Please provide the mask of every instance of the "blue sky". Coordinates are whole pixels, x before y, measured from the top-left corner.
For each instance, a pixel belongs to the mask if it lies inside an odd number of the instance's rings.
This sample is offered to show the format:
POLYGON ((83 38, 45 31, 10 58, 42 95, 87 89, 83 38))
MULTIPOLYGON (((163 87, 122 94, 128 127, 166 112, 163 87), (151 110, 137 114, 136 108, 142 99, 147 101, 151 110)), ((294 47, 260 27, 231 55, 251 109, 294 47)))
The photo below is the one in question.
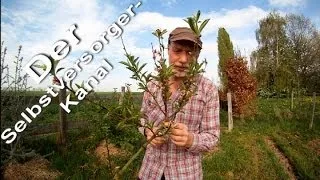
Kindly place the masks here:
MULTIPOLYGON (((310 18, 319 30, 320 24, 320 4, 315 0, 236 0, 231 1, 203 0, 192 1, 186 0, 165 0, 161 1, 151 0, 144 0, 139 8, 135 9, 136 14, 126 26, 122 27, 124 41, 129 52, 140 57, 142 62, 148 63, 147 70, 153 71, 151 48, 151 43, 156 44, 156 40, 151 32, 157 28, 166 28, 169 32, 178 26, 188 26, 182 19, 193 14, 198 10, 201 10, 203 17, 211 19, 203 33, 202 39, 204 46, 199 60, 206 58, 208 63, 205 75, 215 83, 219 83, 217 72, 218 57, 217 52, 217 32, 219 27, 225 27, 229 33, 235 47, 245 56, 249 56, 252 50, 256 49, 255 31, 258 25, 259 20, 266 16, 271 10, 278 10, 281 14, 292 13, 302 14, 310 18)), ((23 45, 22 54, 24 58, 23 64, 27 63, 34 55, 41 53, 48 53, 52 45, 57 41, 66 37, 66 30, 74 23, 78 24, 78 33, 81 39, 81 44, 72 47, 71 53, 58 66, 71 67, 74 63, 84 52, 89 50, 92 43, 127 9, 130 4, 137 4, 138 1, 130 0, 117 1, 105 0, 31 0, 27 1, 17 0, 1 0, 1 39, 8 48, 7 63, 13 68, 12 60, 16 54, 19 45, 23 45)), ((77 75, 76 82, 80 82, 95 74, 95 70, 100 66, 99 59, 106 58, 114 65, 114 69, 97 87, 97 91, 111 91, 115 88, 119 88, 126 83, 132 84, 132 90, 136 90, 136 82, 130 79, 130 72, 117 62, 124 60, 123 52, 120 39, 112 39, 109 44, 105 46, 102 52, 95 56, 94 60, 83 68, 84 70, 77 75)), ((46 88, 51 82, 52 78, 48 77, 40 85, 31 79, 29 85, 34 88, 46 88)))

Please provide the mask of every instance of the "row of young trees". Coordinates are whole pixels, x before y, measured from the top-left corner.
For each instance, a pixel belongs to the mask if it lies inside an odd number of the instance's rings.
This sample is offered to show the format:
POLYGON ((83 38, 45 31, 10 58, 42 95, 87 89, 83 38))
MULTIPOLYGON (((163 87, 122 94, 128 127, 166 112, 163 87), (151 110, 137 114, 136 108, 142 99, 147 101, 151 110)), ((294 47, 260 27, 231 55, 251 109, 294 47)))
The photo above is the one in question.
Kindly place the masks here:
POLYGON ((245 115, 256 96, 256 92, 268 96, 283 93, 288 94, 294 92, 312 92, 320 90, 320 36, 319 31, 311 21, 311 20, 302 15, 291 14, 283 16, 274 11, 264 18, 259 21, 259 25, 256 31, 256 39, 258 43, 257 49, 253 51, 250 57, 250 66, 248 66, 246 59, 234 51, 230 37, 225 28, 219 28, 217 41, 218 43, 220 88, 221 92, 221 99, 225 100, 226 92, 233 92, 233 108, 236 115, 245 115))

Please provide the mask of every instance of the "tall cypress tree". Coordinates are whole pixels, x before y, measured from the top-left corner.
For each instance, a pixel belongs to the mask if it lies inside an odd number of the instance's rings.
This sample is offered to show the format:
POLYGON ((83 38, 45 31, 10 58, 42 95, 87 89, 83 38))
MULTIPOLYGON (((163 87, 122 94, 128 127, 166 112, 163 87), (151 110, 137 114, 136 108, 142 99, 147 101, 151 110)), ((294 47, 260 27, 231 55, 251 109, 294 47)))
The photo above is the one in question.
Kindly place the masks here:
POLYGON ((234 54, 233 45, 230 39, 229 35, 225 29, 226 28, 219 28, 218 33, 218 40, 217 38, 218 46, 219 64, 219 73, 221 88, 222 86, 223 90, 226 90, 227 82, 227 78, 225 70, 226 68, 226 64, 227 60, 234 57, 234 54))

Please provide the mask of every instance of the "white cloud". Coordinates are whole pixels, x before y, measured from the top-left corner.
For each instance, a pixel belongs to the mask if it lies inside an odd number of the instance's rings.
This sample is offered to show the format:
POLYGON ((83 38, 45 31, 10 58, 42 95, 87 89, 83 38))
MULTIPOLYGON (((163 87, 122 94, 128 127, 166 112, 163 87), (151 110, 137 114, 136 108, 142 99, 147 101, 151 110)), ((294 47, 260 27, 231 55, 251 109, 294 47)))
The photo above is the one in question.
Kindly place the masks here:
POLYGON ((218 27, 233 28, 242 28, 256 24, 257 24, 260 19, 266 16, 268 12, 258 7, 254 6, 249 6, 249 7, 241 9, 232 9, 234 10, 222 9, 221 11, 217 12, 211 12, 207 14, 204 14, 204 18, 210 18, 212 22, 208 22, 209 29, 213 29, 218 27))
POLYGON ((257 45, 257 42, 255 38, 253 37, 247 39, 243 38, 245 39, 233 39, 233 41, 234 49, 241 52, 241 55, 246 57, 250 57, 251 52, 255 49, 256 49, 257 45))
MULTIPOLYGON (((2 21, 1 39, 5 40, 11 51, 10 56, 14 57, 16 51, 15 47, 19 44, 23 45, 23 56, 26 63, 33 56, 39 53, 48 53, 52 44, 66 36, 66 31, 72 23, 77 23, 79 27, 77 31, 82 40, 80 44, 73 47, 71 54, 65 59, 63 65, 66 67, 72 66, 75 61, 83 52, 88 50, 91 45, 99 36, 113 21, 117 20, 118 15, 126 9, 118 9, 110 3, 104 2, 102 6, 96 1, 87 1, 83 0, 79 1, 71 0, 63 1, 42 0, 38 2, 31 1, 31 4, 27 4, 29 8, 25 8, 19 11, 15 10, 8 11, 5 7, 1 7, 1 12, 2 18, 6 18, 10 21, 2 21), (85 8, 82 4, 86 4, 85 8)), ((252 34, 247 34, 247 29, 253 30, 257 24, 259 19, 265 16, 267 12, 260 8, 254 6, 250 6, 246 8, 238 9, 215 11, 203 13, 203 18, 212 18, 203 34, 204 47, 200 57, 201 60, 207 57, 208 63, 206 76, 211 79, 217 82, 218 78, 217 71, 218 57, 216 40, 217 28, 222 26, 230 30, 236 30, 241 35, 236 35, 230 34, 232 39, 236 39, 233 44, 237 44, 241 47, 248 47, 249 52, 254 46, 252 34)), ((148 63, 147 70, 152 72, 153 66, 151 56, 151 47, 146 44, 141 44, 140 41, 152 38, 151 31, 160 28, 166 28, 169 32, 178 26, 187 26, 182 17, 171 17, 155 12, 141 12, 137 11, 137 14, 128 25, 123 28, 126 46, 135 56, 139 56, 143 63, 148 63), (147 32, 150 36, 146 36, 147 32)), ((136 90, 136 82, 130 79, 131 73, 117 62, 124 60, 122 46, 119 38, 110 42, 91 64, 85 67, 78 79, 85 78, 91 75, 99 65, 99 58, 106 57, 114 63, 115 68, 103 82, 99 85, 98 90, 108 91, 112 91, 114 87, 119 87, 126 82, 134 84, 131 89, 136 90)), ((48 85, 51 80, 47 80, 44 84, 38 85, 31 81, 33 87, 42 87, 48 85)), ((173 4, 177 1, 165 1, 169 3, 173 4)))
MULTIPOLYGON (((241 28, 255 24, 257 24, 260 19, 266 16, 268 12, 260 8, 253 6, 249 6, 249 7, 241 9, 230 10, 224 9, 218 12, 214 11, 207 13, 203 13, 203 18, 209 18, 211 19, 205 29, 204 34, 214 32, 216 31, 218 27, 233 28, 241 28)), ((183 20, 184 17, 168 17, 156 12, 142 12, 137 15, 134 24, 130 24, 128 29, 131 31, 135 31, 147 29, 152 30, 162 27, 166 27, 169 32, 178 26, 188 26, 183 20)))
MULTIPOLYGON (((28 62, 34 55, 41 53, 47 53, 48 55, 51 47, 55 42, 61 39, 66 39, 67 35, 66 31, 72 24, 77 23, 78 27, 77 34, 82 39, 80 44, 72 47, 72 50, 70 54, 64 61, 71 61, 63 64, 67 65, 71 65, 83 52, 88 50, 93 42, 98 39, 99 35, 110 25, 117 15, 115 12, 117 12, 115 7, 109 4, 99 6, 97 1, 77 1, 73 0, 61 1, 41 0, 41 2, 29 1, 23 8, 18 10, 14 9, 8 10, 2 6, 1 11, 2 18, 6 18, 5 21, 1 20, 1 39, 5 41, 5 45, 8 46, 8 50, 7 59, 12 59, 16 54, 16 46, 21 44, 23 46, 22 55, 24 58, 24 64, 28 62), (74 52, 82 52, 79 56, 75 55, 74 52)), ((43 82, 39 85, 32 80, 29 80, 31 87, 41 87, 49 85, 51 80, 43 82)), ((95 69, 92 65, 86 67, 87 72, 85 74, 89 74, 95 69)), ((10 69, 13 69, 14 64, 9 62, 10 69)))
MULTIPOLYGON (((234 46, 239 48, 243 55, 249 56, 251 52, 256 46, 254 34, 254 30, 257 26, 260 19, 266 16, 268 12, 260 8, 253 6, 248 6, 250 7, 239 9, 234 9, 230 10, 226 9, 222 9, 221 11, 214 11, 202 14, 203 18, 209 18, 211 19, 204 31, 203 34, 202 40, 204 44, 203 50, 200 57, 200 60, 207 58, 208 62, 207 70, 205 75, 216 83, 218 82, 218 74, 217 70, 218 62, 218 56, 217 45, 216 41, 218 28, 221 27, 225 27, 229 32, 234 44, 234 46), (231 34, 236 30, 237 34, 231 34)), ((175 17, 165 16, 162 14, 155 12, 140 12, 135 19, 135 23, 128 25, 128 32, 133 33, 133 32, 148 31, 154 30, 158 28, 166 28, 170 33, 175 27, 182 26, 188 26, 182 19, 185 17, 175 17)), ((168 36, 168 33, 164 36, 165 40, 168 36)))
POLYGON ((173 17, 165 16, 159 13, 155 12, 142 12, 136 15, 138 16, 135 19, 135 23, 131 24, 128 25, 128 31, 130 32, 135 31, 146 30, 144 29, 150 30, 154 30, 160 28, 164 28, 164 27, 169 31, 173 30, 175 27, 180 26, 186 26, 186 23, 179 17, 173 17))
POLYGON ((275 6, 283 7, 288 6, 300 6, 306 3, 306 0, 269 0, 270 5, 275 6))

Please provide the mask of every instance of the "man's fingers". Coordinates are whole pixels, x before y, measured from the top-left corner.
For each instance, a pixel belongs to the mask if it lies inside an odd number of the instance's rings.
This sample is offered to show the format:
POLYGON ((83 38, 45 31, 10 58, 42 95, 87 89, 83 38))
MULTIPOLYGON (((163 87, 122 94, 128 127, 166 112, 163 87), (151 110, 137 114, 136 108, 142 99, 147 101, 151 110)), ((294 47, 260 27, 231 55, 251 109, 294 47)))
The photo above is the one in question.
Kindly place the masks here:
POLYGON ((187 132, 189 131, 178 129, 172 129, 171 131, 171 135, 178 136, 183 136, 187 135, 187 132))
POLYGON ((158 137, 154 139, 155 142, 160 143, 164 143, 165 141, 166 140, 162 137, 158 137))
POLYGON ((151 144, 154 146, 158 146, 163 144, 164 142, 165 144, 165 138, 161 137, 156 137, 158 138, 154 138, 150 143, 151 144))
POLYGON ((172 139, 171 139, 174 144, 178 146, 184 146, 185 145, 184 142, 176 141, 172 139))
POLYGON ((185 124, 181 123, 175 123, 173 127, 173 129, 178 129, 182 130, 187 128, 187 126, 185 124))
POLYGON ((149 141, 151 139, 152 135, 147 135, 147 140, 149 141))
POLYGON ((157 132, 156 131, 160 128, 156 127, 154 127, 153 127, 151 132, 151 129, 147 128, 146 128, 145 132, 146 130, 146 135, 149 136, 155 135, 153 134, 157 132))
POLYGON ((173 135, 177 135, 181 134, 182 130, 173 128, 171 130, 171 134, 173 135))
POLYGON ((153 146, 157 146, 159 145, 152 141, 149 143, 153 146))
POLYGON ((186 136, 179 136, 171 135, 170 138, 176 142, 184 142, 188 139, 187 138, 186 136))
POLYGON ((169 137, 174 141, 176 142, 181 141, 181 137, 180 136, 176 136, 172 135, 169 137))

